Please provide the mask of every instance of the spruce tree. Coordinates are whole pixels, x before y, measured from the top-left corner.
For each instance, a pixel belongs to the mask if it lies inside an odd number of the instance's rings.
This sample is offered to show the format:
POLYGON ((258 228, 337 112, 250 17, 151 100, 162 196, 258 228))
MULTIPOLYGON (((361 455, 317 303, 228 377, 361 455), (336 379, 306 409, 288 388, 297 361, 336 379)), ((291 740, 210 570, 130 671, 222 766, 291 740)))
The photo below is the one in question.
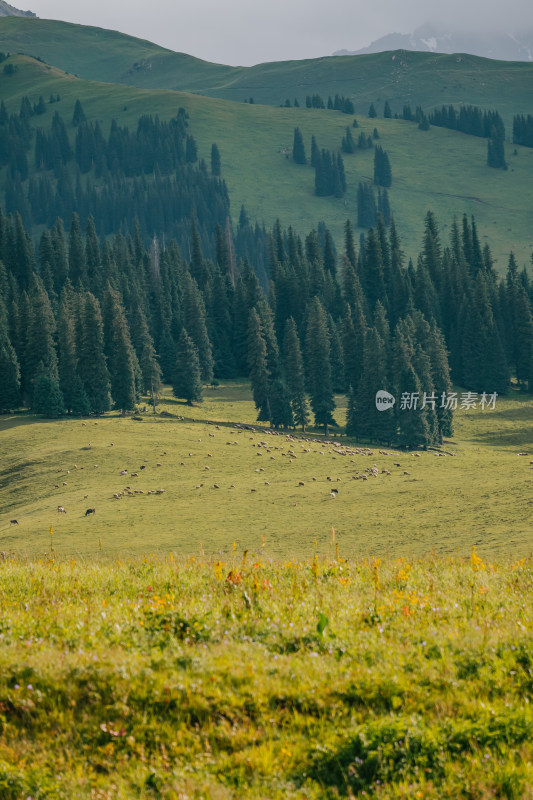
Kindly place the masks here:
POLYGON ((323 425, 327 437, 329 426, 335 424, 333 417, 335 406, 331 369, 331 352, 326 313, 318 297, 314 297, 310 305, 307 322, 306 343, 308 384, 311 403, 316 425, 323 425))
POLYGON ((189 336, 185 328, 183 328, 179 337, 176 350, 176 361, 173 380, 173 393, 175 397, 184 398, 188 405, 193 405, 193 402, 202 402, 203 391, 198 351, 193 341, 189 336))
POLYGON ((136 397, 135 364, 136 360, 125 313, 119 294, 108 285, 105 300, 105 308, 108 361, 108 366, 111 383, 111 394, 115 408, 120 410, 123 415, 135 408, 136 397))
POLYGON ((436 406, 440 445, 444 438, 453 436, 453 410, 447 407, 446 399, 452 388, 448 359, 443 334, 433 321, 427 345, 427 350, 430 358, 433 381, 437 401, 436 406))
POLYGON ((69 236, 69 268, 70 278, 75 288, 87 285, 87 266, 85 248, 78 214, 74 212, 71 219, 71 224, 69 236))
POLYGON ((248 346, 247 357, 249 373, 255 406, 258 411, 258 421, 269 421, 272 417, 270 403, 270 377, 267 364, 267 348, 259 315, 254 307, 250 312, 249 319, 247 342, 248 346))
POLYGON ((72 299, 67 289, 62 294, 58 315, 57 329, 58 347, 58 364, 59 384, 64 400, 66 412, 72 412, 75 394, 77 393, 79 399, 79 377, 77 373, 77 364, 75 328, 72 305, 72 299))
POLYGON ((36 413, 48 418, 55 418, 64 415, 64 407, 63 398, 59 386, 58 381, 49 374, 43 371, 37 377, 34 384, 32 403, 32 410, 36 413))
POLYGON ((30 313, 28 321, 24 368, 26 373, 27 385, 34 381, 40 367, 53 381, 58 381, 58 364, 55 343, 56 323, 49 298, 40 279, 34 275, 30 296, 30 313))
POLYGON ((295 163, 300 164, 306 164, 307 162, 305 151, 305 147, 302 134, 299 128, 295 128, 294 131, 292 156, 295 163))
POLYGON ((284 369, 290 402, 295 425, 300 425, 304 431, 309 422, 309 412, 305 388, 305 373, 299 337, 294 319, 290 317, 286 322, 283 344, 284 362, 284 369))
POLYGON ((86 122, 86 117, 81 103, 78 97, 76 100, 73 114, 72 123, 73 127, 78 127, 82 123, 86 122))
POLYGON ((7 313, 2 299, 0 296, 0 413, 4 413, 17 408, 21 405, 20 382, 20 370, 16 354, 9 337, 8 320, 7 313))
POLYGON ((389 443, 394 439, 396 427, 394 408, 388 408, 383 412, 376 407, 376 395, 378 391, 386 391, 390 392, 391 388, 387 370, 387 355, 385 344, 375 328, 370 328, 366 333, 362 357, 362 370, 357 386, 352 386, 349 399, 346 431, 348 435, 364 439, 389 443))
POLYGON ((413 365, 413 350, 401 326, 397 326, 393 344, 393 373, 396 401, 396 411, 399 429, 399 442, 403 447, 413 448, 421 445, 426 446, 430 443, 431 435, 430 429, 425 411, 422 407, 423 391, 420 380, 413 365))
POLYGON ((211 149, 211 174, 216 177, 219 177, 221 174, 221 159, 219 150, 217 144, 213 142, 211 149))
POLYGON ((293 415, 287 385, 279 375, 271 382, 270 389, 271 426, 275 428, 290 428, 293 424, 293 415))
POLYGON ((87 292, 80 310, 81 316, 81 322, 80 341, 78 349, 78 373, 81 379, 89 401, 91 412, 98 414, 108 411, 111 407, 110 380, 104 350, 104 340, 103 323, 100 306, 97 299, 91 293, 87 292))
POLYGON ((210 384, 213 378, 213 359, 212 348, 207 329, 205 304, 197 283, 189 273, 185 273, 182 283, 182 302, 183 324, 197 349, 200 363, 201 379, 204 384, 210 384))

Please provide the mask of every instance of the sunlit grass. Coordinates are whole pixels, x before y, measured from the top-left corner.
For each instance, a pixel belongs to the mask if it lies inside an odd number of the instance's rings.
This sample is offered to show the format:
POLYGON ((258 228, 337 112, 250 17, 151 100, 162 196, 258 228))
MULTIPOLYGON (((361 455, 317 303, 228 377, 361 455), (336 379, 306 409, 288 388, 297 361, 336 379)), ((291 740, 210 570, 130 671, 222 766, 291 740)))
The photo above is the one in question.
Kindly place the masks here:
MULTIPOLYGON (((112 413, 97 420, 66 419, 48 422, 24 415, 0 419, 3 458, 0 467, 2 503, 0 514, 0 550, 34 556, 48 550, 50 524, 54 529, 54 545, 59 555, 128 554, 172 550, 183 555, 197 554, 201 546, 208 555, 226 552, 229 541, 236 541, 239 549, 254 549, 263 537, 273 557, 305 557, 316 539, 322 553, 325 534, 334 526, 345 556, 425 554, 431 551, 444 555, 467 554, 475 544, 482 556, 524 557, 532 553, 531 514, 533 507, 533 456, 518 456, 520 452, 533 453, 533 407, 530 396, 514 392, 507 398, 499 398, 495 411, 457 412, 455 437, 441 448, 449 455, 438 457, 431 451, 414 454, 348 440, 336 428, 328 445, 321 432, 279 434, 259 429, 248 383, 230 382, 206 390, 203 404, 190 408, 174 399, 167 388, 154 417, 148 405, 141 422, 112 413), (96 508, 96 514, 85 517, 86 508, 96 508), (376 463, 378 477, 369 474, 376 463), (60 504, 68 513, 57 513, 60 504)), ((341 406, 336 413, 340 423, 345 412, 341 406)))
POLYGON ((531 607, 533 583, 530 560, 486 561, 473 550, 470 559, 344 559, 333 530, 324 554, 273 563, 267 548, 244 554, 229 542, 224 558, 162 556, 114 561, 97 557, 83 561, 45 557, 37 561, 4 560, 0 565, 0 797, 5 798, 228 798, 324 798, 343 797, 502 798, 520 800, 531 797, 533 742, 531 607))

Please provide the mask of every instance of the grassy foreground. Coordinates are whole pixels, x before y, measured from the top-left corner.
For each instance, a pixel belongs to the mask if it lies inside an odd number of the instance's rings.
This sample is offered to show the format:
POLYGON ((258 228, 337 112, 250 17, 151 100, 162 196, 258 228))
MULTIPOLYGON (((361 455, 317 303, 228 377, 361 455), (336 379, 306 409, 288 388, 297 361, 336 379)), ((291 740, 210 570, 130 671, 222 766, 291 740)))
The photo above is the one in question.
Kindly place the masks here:
POLYGON ((470 559, 343 560, 332 531, 328 556, 274 563, 261 553, 243 555, 234 550, 222 561, 173 557, 80 562, 49 557, 36 561, 7 559, 0 562, 0 796, 2 800, 176 798, 225 800, 231 798, 434 798, 523 800, 533 797, 533 642, 531 636, 533 583, 532 560, 484 563, 474 550, 470 559))

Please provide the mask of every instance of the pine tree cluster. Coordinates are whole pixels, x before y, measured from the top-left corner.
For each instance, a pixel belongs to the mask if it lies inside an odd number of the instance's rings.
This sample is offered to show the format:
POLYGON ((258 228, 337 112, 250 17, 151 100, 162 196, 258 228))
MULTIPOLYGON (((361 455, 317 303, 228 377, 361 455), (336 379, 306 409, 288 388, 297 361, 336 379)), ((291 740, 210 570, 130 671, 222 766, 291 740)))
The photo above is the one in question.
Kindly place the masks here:
POLYGON ((533 116, 529 113, 526 118, 524 115, 515 115, 513 119, 513 143, 528 147, 533 147, 533 116))
POLYGON ((8 115, 4 102, 0 103, 0 166, 7 166, 5 186, 5 208, 8 213, 19 213, 28 229, 39 225, 52 226, 57 216, 67 221, 75 211, 84 225, 92 216, 99 236, 106 236, 119 230, 128 231, 133 218, 137 219, 145 240, 155 232, 177 239, 182 247, 186 246, 190 216, 197 216, 203 248, 214 256, 213 230, 217 224, 223 225, 229 214, 229 200, 225 182, 220 178, 221 166, 220 154, 216 142, 211 148, 211 175, 203 159, 199 159, 196 141, 190 132, 187 112, 181 107, 174 118, 166 122, 147 114, 140 117, 135 132, 112 121, 108 137, 104 135, 98 122, 88 120, 79 99, 75 103, 71 126, 76 130, 72 145, 68 125, 57 110, 52 115, 49 128, 32 123, 32 117, 46 112, 44 101, 32 106, 27 98, 23 98, 19 114, 8 115), (30 179, 28 158, 33 146, 36 171, 30 179))
POLYGON ((429 122, 433 125, 459 131, 466 134, 486 138, 491 138, 493 128, 504 129, 503 121, 498 111, 487 111, 472 105, 461 105, 457 111, 453 105, 446 106, 442 105, 441 109, 437 109, 429 114, 429 122))

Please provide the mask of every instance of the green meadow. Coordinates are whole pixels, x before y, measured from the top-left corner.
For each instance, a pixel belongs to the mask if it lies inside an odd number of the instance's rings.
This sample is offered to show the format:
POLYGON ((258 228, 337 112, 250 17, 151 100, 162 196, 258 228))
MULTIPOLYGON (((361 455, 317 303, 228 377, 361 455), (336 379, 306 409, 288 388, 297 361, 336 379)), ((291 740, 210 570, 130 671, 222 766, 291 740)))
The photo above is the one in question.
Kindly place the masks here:
POLYGON ((253 556, 231 548, 224 557, 178 559, 171 554, 134 559, 64 559, 55 554, 36 560, 0 560, 0 795, 3 800, 152 800, 333 800, 341 798, 452 800, 530 800, 533 795, 533 743, 531 610, 533 585, 531 559, 484 560, 474 549, 469 558, 343 559, 330 539, 330 557, 318 555, 272 563, 266 554, 253 556))
POLYGON ((404 104, 422 105, 426 111, 444 104, 471 104, 498 109, 509 126, 515 113, 530 113, 532 63, 496 61, 466 54, 453 55, 413 52, 403 50, 358 56, 333 57, 266 63, 248 67, 214 64, 183 53, 176 53, 153 43, 110 30, 50 20, 11 17, 0 20, 0 49, 5 52, 20 53, 40 58, 49 64, 88 80, 130 85, 145 89, 168 89, 189 92, 241 102, 253 96, 254 102, 277 106, 295 98, 303 105, 307 94, 319 93, 326 99, 338 93, 350 97, 358 114, 366 113, 372 101, 381 113, 385 100, 390 102, 394 112, 401 113, 404 104))
MULTIPOLYGON (((343 199, 314 196, 314 168, 295 164, 291 158, 294 128, 301 128, 309 158, 313 134, 320 146, 336 151, 353 118, 339 112, 252 105, 169 91, 150 91, 118 85, 84 81, 27 57, 13 56, 18 72, 10 77, 0 72, 0 90, 9 112, 17 112, 24 95, 33 103, 52 94, 60 94, 62 102, 47 106, 46 114, 32 118, 32 124, 47 128, 57 110, 69 124, 77 97, 81 100, 88 119, 99 119, 106 134, 112 119, 134 129, 140 116, 149 113, 169 120, 181 105, 190 113, 190 129, 198 143, 200 157, 209 161, 212 143, 216 141, 221 155, 223 176, 227 184, 235 222, 243 203, 251 219, 272 226, 277 218, 304 236, 322 219, 330 229, 340 252, 342 245, 344 224, 349 217, 355 225, 357 216, 357 188, 360 181, 373 180, 373 149, 344 156, 348 191, 343 199)), ((394 181, 389 192, 391 206, 406 254, 415 259, 421 246, 425 213, 433 209, 441 228, 443 242, 448 245, 448 232, 454 216, 475 215, 481 244, 489 243, 499 271, 505 271, 510 251, 514 252, 520 266, 529 263, 533 247, 530 207, 522 200, 529 195, 533 177, 533 149, 506 145, 507 172, 486 167, 486 140, 438 128, 421 132, 415 123, 391 119, 372 120, 359 115, 359 128, 352 130, 356 139, 361 130, 370 135, 377 126, 381 146, 389 153, 394 181)), ((74 142, 75 128, 69 127, 74 142)), ((35 168, 30 154, 30 171, 35 168)))
POLYGON ((227 554, 235 543, 239 550, 263 551, 273 558, 306 557, 314 548, 327 555, 333 527, 341 554, 351 558, 366 555, 466 555, 474 545, 487 557, 521 557, 531 555, 533 499, 533 409, 530 396, 515 392, 497 401, 495 410, 457 411, 454 439, 444 443, 441 456, 432 450, 412 453, 350 441, 342 433, 345 398, 338 398, 337 420, 341 426, 327 442, 321 433, 277 432, 257 428, 249 386, 242 383, 229 383, 207 390, 204 403, 190 409, 165 392, 154 416, 149 407, 137 420, 111 413, 98 419, 45 421, 25 414, 0 419, 2 445, 0 547, 5 552, 35 557, 51 550, 62 556, 118 555, 174 552, 182 556, 227 554), (85 517, 86 508, 95 508, 96 514, 85 517), (376 464, 378 477, 369 474, 376 464))

